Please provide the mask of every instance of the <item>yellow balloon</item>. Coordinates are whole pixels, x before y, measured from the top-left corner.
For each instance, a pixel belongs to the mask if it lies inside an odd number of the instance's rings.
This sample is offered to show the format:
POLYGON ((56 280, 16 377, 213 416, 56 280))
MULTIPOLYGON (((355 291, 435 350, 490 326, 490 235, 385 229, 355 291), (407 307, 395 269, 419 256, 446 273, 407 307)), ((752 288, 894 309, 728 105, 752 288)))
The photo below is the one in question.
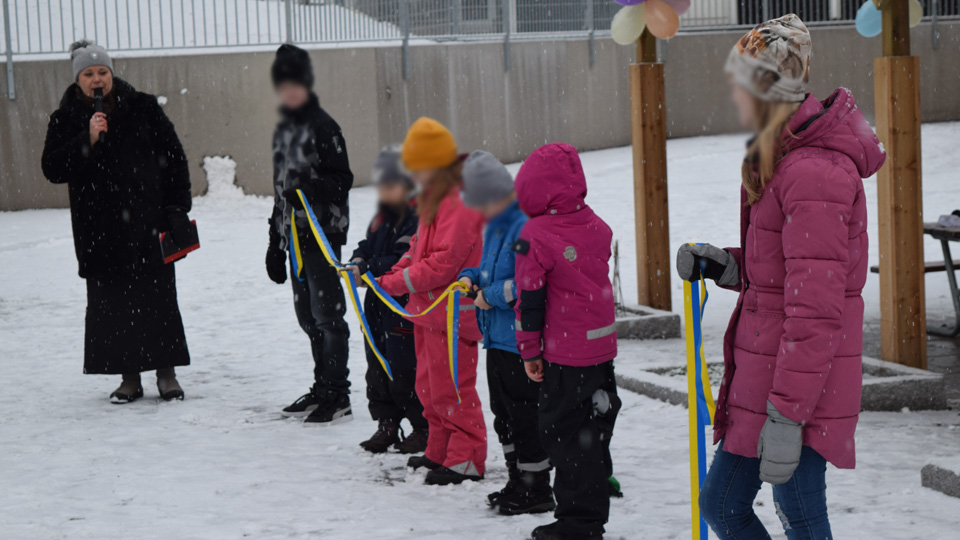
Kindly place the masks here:
POLYGON ((611 23, 611 34, 615 42, 621 45, 628 45, 637 41, 644 30, 645 24, 645 13, 644 4, 624 6, 614 17, 611 23))
POLYGON ((661 0, 647 0, 644 4, 646 7, 646 21, 647 27, 654 36, 661 39, 668 39, 672 37, 677 33, 679 26, 679 18, 676 12, 667 4, 661 0))
POLYGON ((909 26, 912 27, 917 26, 921 21, 923 14, 923 8, 919 0, 910 0, 909 5, 909 26))

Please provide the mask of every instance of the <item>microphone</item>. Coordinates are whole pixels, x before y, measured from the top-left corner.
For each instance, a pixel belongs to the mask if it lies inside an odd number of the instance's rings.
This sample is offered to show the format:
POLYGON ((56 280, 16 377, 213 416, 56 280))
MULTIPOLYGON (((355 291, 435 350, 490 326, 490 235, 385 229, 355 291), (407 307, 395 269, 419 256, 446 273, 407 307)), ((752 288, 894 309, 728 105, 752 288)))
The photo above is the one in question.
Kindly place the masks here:
MULTIPOLYGON (((103 88, 95 88, 94 91, 94 95, 95 111, 99 113, 103 113, 103 88)), ((101 143, 105 142, 106 133, 102 131, 99 134, 99 142, 101 143)))

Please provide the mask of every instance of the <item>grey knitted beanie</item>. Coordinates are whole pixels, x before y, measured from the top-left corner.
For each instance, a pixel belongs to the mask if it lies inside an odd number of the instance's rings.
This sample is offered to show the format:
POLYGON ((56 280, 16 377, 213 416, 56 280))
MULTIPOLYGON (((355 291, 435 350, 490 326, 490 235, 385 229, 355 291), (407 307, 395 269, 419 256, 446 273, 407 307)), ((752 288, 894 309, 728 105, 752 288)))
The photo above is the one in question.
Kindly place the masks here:
POLYGON ((79 79, 79 74, 88 67, 101 65, 107 67, 113 73, 113 67, 112 61, 106 49, 88 40, 82 40, 72 44, 70 47, 71 58, 75 81, 79 79))
POLYGON ((412 189, 413 183, 411 176, 403 167, 401 161, 401 145, 395 144, 383 148, 377 156, 372 173, 372 180, 375 185, 388 184, 402 184, 412 189))
POLYGON ((463 180, 462 198, 465 205, 476 208, 481 207, 487 204, 505 199, 514 192, 514 180, 503 164, 490 153, 483 151, 475 151, 467 159, 464 165, 462 174, 463 180))

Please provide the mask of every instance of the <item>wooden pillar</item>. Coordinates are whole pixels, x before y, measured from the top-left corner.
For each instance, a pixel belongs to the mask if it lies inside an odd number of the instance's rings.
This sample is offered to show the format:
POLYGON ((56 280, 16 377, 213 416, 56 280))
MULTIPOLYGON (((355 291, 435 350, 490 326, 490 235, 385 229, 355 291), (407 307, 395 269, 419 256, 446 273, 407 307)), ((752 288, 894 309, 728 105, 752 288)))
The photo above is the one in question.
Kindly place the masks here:
POLYGON ((919 58, 910 55, 907 0, 888 0, 883 6, 883 57, 876 58, 874 63, 876 119, 878 135, 887 152, 887 161, 878 173, 878 212, 880 263, 881 340, 882 359, 926 369, 926 341, 921 172, 921 124, 919 94, 919 58))
POLYGON ((666 156, 666 119, 663 64, 656 61, 656 38, 645 29, 637 44, 637 62, 629 66, 630 83, 637 257, 638 299, 639 304, 665 310, 671 310, 670 276, 673 268, 670 255, 666 156))

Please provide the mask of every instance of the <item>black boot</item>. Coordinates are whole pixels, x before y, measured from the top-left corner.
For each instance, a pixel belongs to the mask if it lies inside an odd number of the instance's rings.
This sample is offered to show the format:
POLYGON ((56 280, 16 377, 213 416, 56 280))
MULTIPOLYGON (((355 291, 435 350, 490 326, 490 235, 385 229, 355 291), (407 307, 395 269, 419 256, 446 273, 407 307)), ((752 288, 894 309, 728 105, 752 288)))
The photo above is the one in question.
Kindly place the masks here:
POLYGON ((168 368, 162 368, 156 370, 158 390, 162 399, 166 401, 179 400, 183 400, 185 395, 183 390, 176 378, 175 368, 172 367, 168 368))
POLYGON ((426 449, 428 440, 429 432, 427 428, 418 428, 420 429, 415 429, 397 446, 401 454, 414 454, 423 453, 426 449))
POLYGON ((391 447, 400 443, 399 430, 399 422, 393 419, 380 419, 378 428, 372 437, 359 445, 365 450, 372 453, 384 453, 391 447))
POLYGON ((506 486, 502 489, 488 495, 488 505, 495 508, 499 503, 500 499, 515 492, 517 489, 519 482, 519 471, 517 468, 516 462, 511 461, 507 462, 508 476, 508 480, 506 486))
POLYGON ((353 419, 351 406, 348 393, 332 392, 321 398, 317 408, 313 410, 305 420, 303 425, 306 427, 326 427, 351 421, 353 419))
POLYGON ((503 515, 509 515, 532 514, 553 511, 556 507, 550 480, 550 472, 548 470, 539 472, 524 472, 521 476, 521 481, 513 493, 506 494, 498 499, 499 513, 503 515))
POLYGON ((110 394, 110 402, 116 404, 125 404, 130 403, 138 399, 143 397, 143 389, 141 384, 140 373, 135 373, 122 374, 122 383, 114 392, 110 394))
POLYGON ((281 415, 285 417, 303 417, 308 415, 312 412, 319 406, 320 400, 312 387, 309 392, 301 396, 290 405, 281 411, 281 415))
POLYGON ((467 472, 463 473, 456 471, 446 467, 442 467, 429 471, 425 479, 425 484, 430 485, 453 485, 460 484, 466 481, 477 481, 482 480, 483 476, 478 473, 472 463, 468 463, 467 472))
POLYGON ((603 535, 600 533, 582 533, 573 531, 565 530, 562 524, 557 522, 546 525, 537 527, 532 531, 532 540, 603 540, 603 535))
POLYGON ((416 470, 422 467, 432 471, 440 468, 441 464, 432 461, 424 456, 413 456, 408 459, 407 466, 415 470, 416 470))

